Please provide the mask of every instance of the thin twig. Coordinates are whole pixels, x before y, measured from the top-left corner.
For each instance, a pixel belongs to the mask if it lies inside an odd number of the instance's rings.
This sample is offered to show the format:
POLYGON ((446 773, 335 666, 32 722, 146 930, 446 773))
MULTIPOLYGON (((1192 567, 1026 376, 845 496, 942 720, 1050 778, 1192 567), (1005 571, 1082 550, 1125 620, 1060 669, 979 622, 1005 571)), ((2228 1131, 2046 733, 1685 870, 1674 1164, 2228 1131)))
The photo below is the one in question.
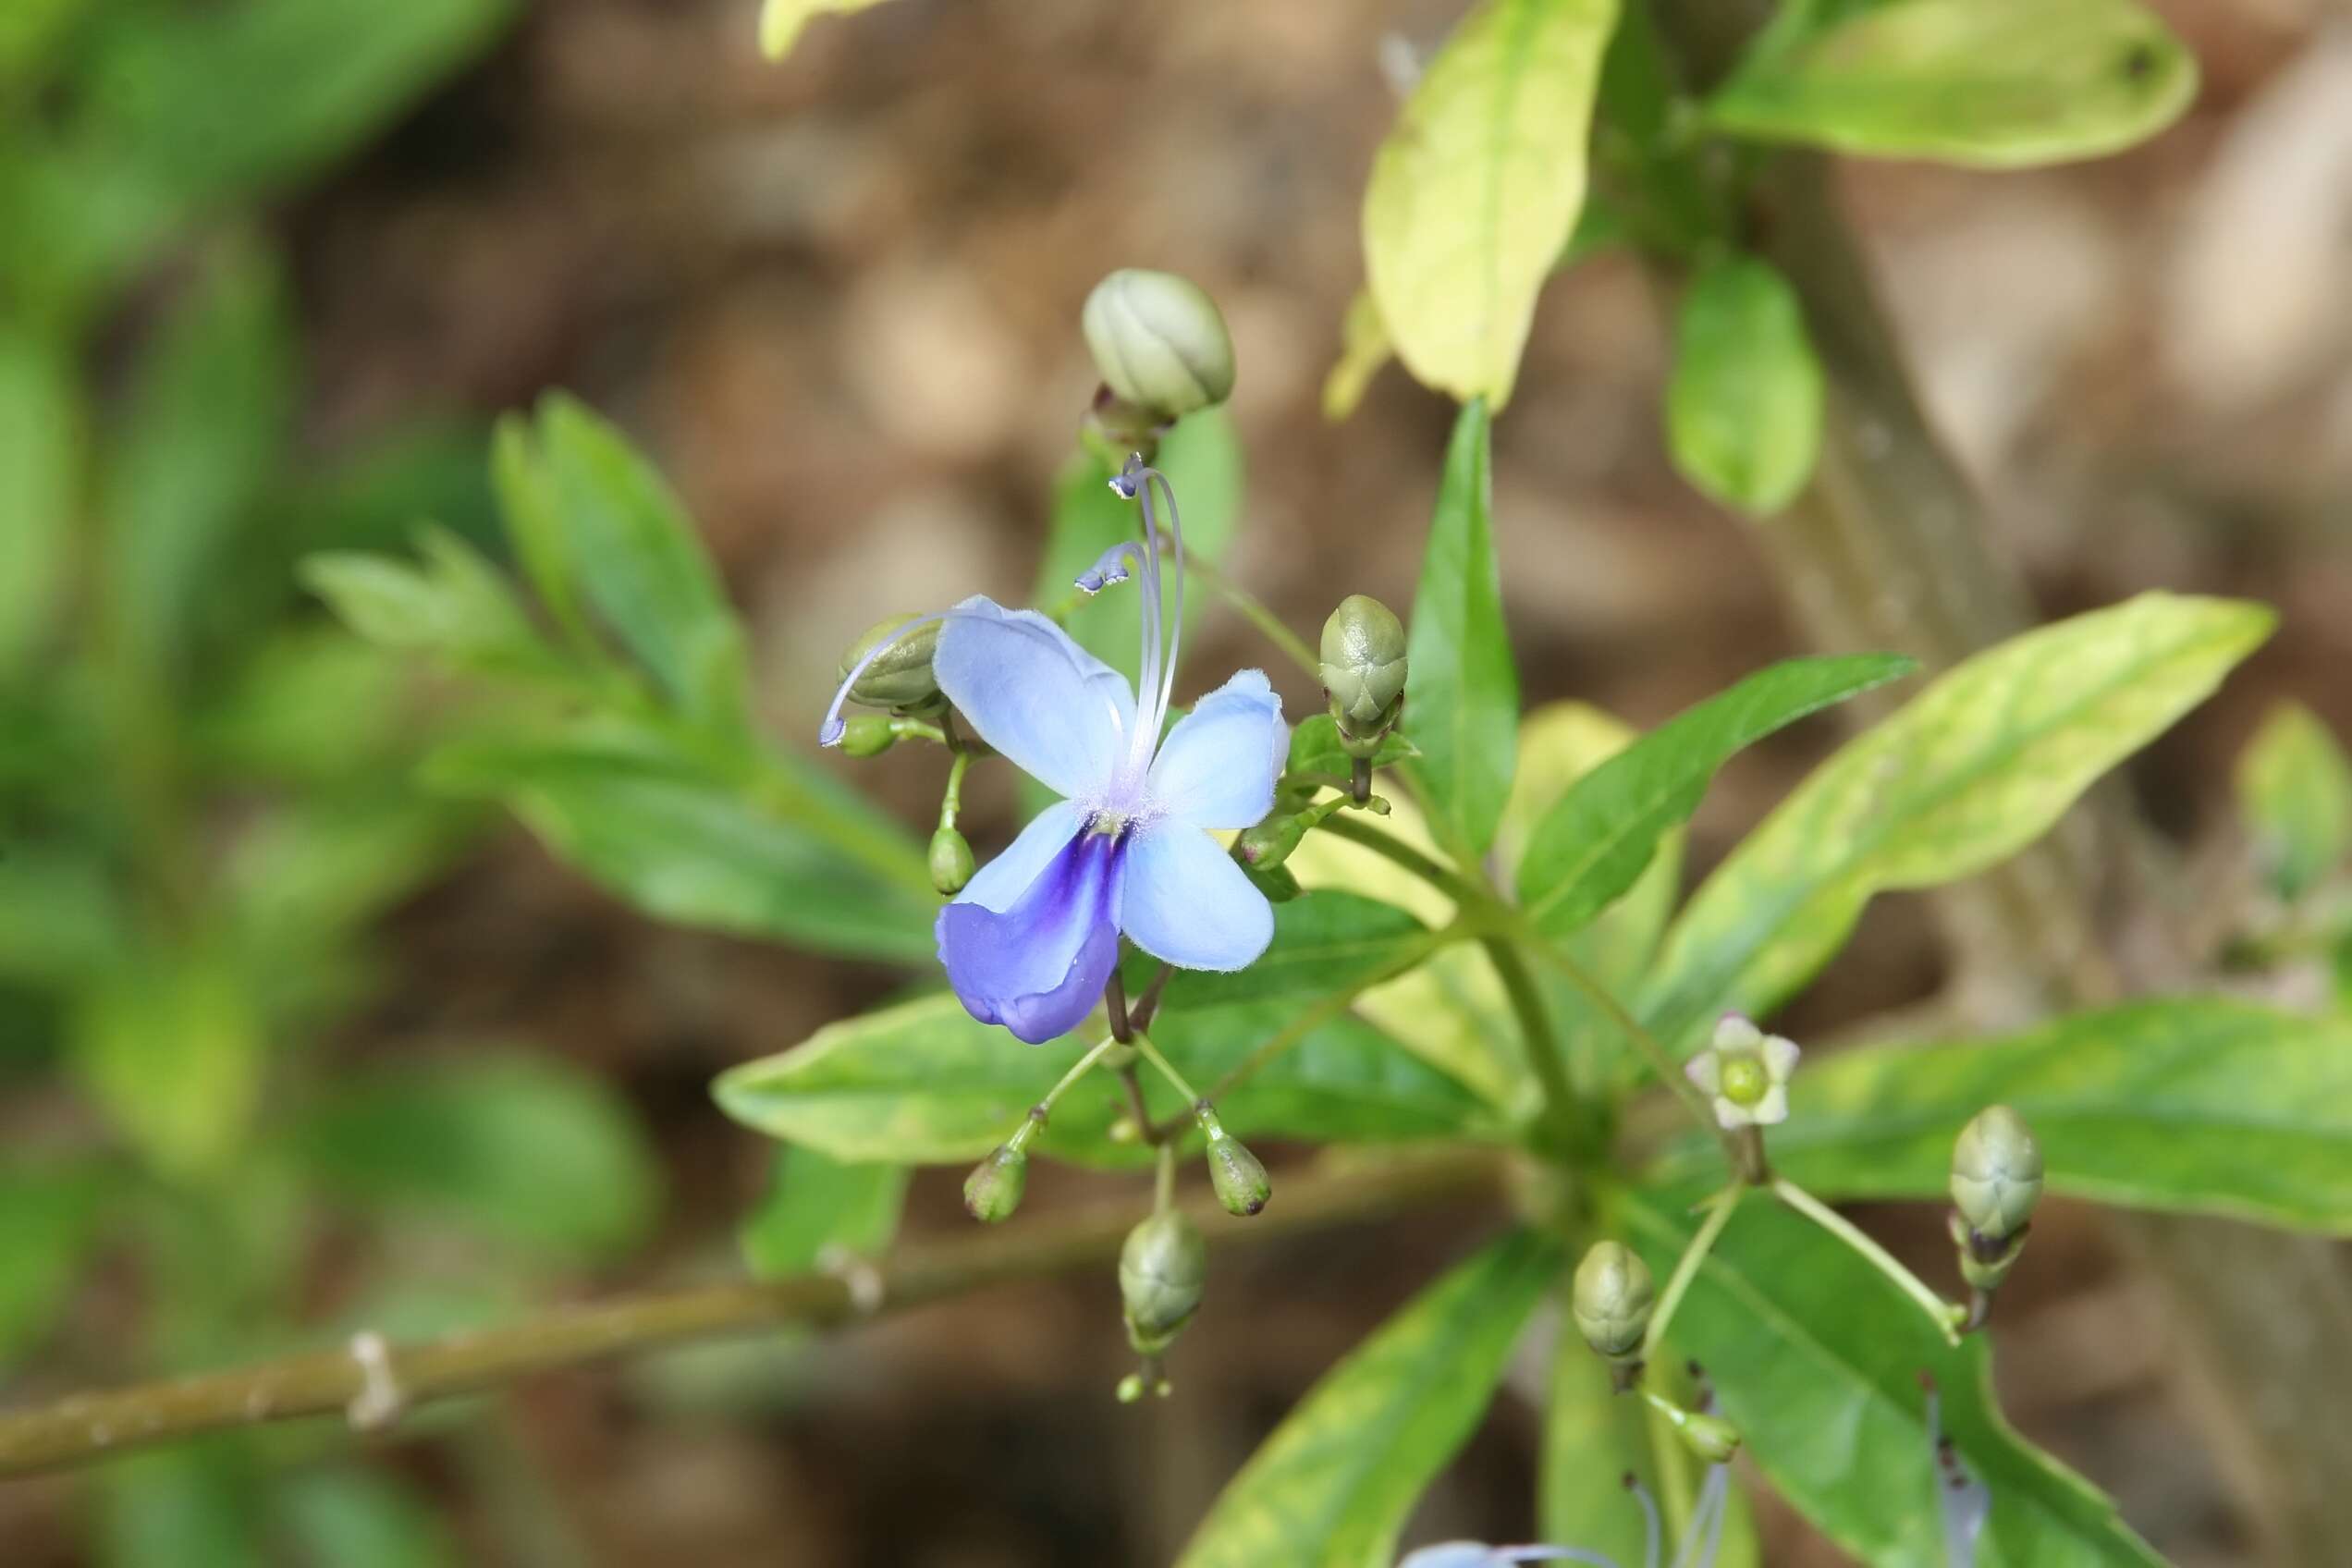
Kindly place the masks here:
MULTIPOLYGON (((1096 1207, 1058 1224, 981 1231, 914 1248, 873 1265, 858 1279, 816 1273, 769 1282, 739 1282, 562 1308, 506 1327, 401 1344, 371 1340, 366 1363, 347 1348, 304 1353, 233 1370, 73 1396, 42 1406, 0 1415, 0 1475, 14 1475, 82 1463, 211 1431, 325 1414, 345 1416, 374 1382, 379 1396, 388 1388, 402 1414, 449 1397, 491 1389, 528 1377, 698 1340, 771 1331, 782 1325, 824 1328, 956 1296, 982 1288, 1102 1264, 1115 1257, 1134 1218, 1131 1203, 1096 1207)), ((1452 1150, 1286 1181, 1283 1202, 1244 1226, 1221 1223, 1222 1207, 1207 1201, 1187 1206, 1210 1241, 1261 1240, 1440 1204, 1494 1189, 1500 1164, 1490 1154, 1452 1150)))
POLYGON ((1867 1260, 1922 1308, 1949 1344, 1956 1346, 1961 1342, 1954 1308, 1860 1229, 1796 1184, 1784 1179, 1774 1179, 1770 1189, 1788 1206, 1823 1228, 1867 1260))

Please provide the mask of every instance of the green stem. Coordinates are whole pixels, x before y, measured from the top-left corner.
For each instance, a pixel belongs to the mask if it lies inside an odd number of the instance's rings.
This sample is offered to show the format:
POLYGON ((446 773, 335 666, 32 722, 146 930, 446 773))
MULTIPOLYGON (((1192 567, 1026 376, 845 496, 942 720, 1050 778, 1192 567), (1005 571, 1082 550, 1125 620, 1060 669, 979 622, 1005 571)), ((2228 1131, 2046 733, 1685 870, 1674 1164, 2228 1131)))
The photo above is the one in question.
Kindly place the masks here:
POLYGON ((1747 1171, 1747 1160, 1733 1136, 1721 1127, 1706 1096, 1689 1079, 1670 1049, 1629 1012, 1602 982, 1557 945, 1544 938, 1523 920, 1517 920, 1515 931, 1523 944, 1584 994, 1648 1060, 1661 1081, 1701 1125, 1717 1137, 1734 1173, 1747 1171))
POLYGON ((1084 1054, 1025 1115, 1023 1121, 1005 1141, 1011 1148, 1022 1149, 1043 1128, 1058 1100, 1120 1043, 1113 1037, 1107 1037, 1084 1054))
POLYGON ((1492 894, 1389 832, 1357 815, 1343 814, 1326 821, 1321 830, 1378 853, 1409 873, 1424 880, 1466 909, 1497 907, 1492 894))
POLYGON ((1164 1214, 1174 1207, 1176 1163, 1176 1145, 1172 1140, 1160 1145, 1156 1167, 1154 1209, 1155 1214, 1164 1214))
POLYGON ((1196 1104, 1202 1098, 1145 1034, 1133 1034, 1129 1042, 1180 1094, 1187 1106, 1196 1104))
POLYGON ((1305 672, 1319 679, 1319 662, 1315 651, 1280 621, 1264 604, 1223 574, 1214 564, 1188 556, 1186 565, 1190 574, 1221 596, 1305 672))
POLYGON ((1745 1184, 1735 1182, 1710 1199, 1709 1215, 1684 1251, 1656 1305, 1644 1338, 1643 1355, 1645 1362, 1655 1357, 1682 1300, 1700 1268, 1727 1225, 1745 1190, 1745 1184))
POLYGON ((961 809, 961 792, 974 753, 959 746, 954 751, 947 781, 943 792, 937 825, 941 832, 957 828, 961 809))
POLYGON ((1956 1309, 1921 1281, 1877 1243, 1844 1218, 1786 1178, 1776 1178, 1771 1184, 1772 1191, 1788 1206, 1823 1228, 1865 1258, 1922 1308, 1950 1345, 1959 1345, 1956 1309))
POLYGON ((1564 1056, 1540 992, 1516 948, 1504 938, 1489 937, 1480 942, 1502 984, 1507 999, 1525 1042, 1528 1062, 1544 1096, 1546 1121, 1564 1141, 1574 1141, 1577 1098, 1567 1072, 1564 1056))

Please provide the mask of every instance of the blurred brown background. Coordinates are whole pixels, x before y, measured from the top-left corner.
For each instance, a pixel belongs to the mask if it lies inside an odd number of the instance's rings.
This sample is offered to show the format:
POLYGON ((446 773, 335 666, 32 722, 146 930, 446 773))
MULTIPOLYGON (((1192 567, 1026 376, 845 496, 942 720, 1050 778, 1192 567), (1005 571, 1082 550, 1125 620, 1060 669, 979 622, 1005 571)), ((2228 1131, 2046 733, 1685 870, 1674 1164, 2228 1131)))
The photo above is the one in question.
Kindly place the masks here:
MULTIPOLYGON (((1393 102, 1376 58, 1380 32, 1433 43, 1455 6, 906 0, 813 28, 785 66, 758 60, 749 0, 547 0, 487 58, 278 219, 298 264, 312 441, 327 447, 423 408, 495 411, 570 386, 644 440, 697 515, 756 631, 766 714, 797 745, 812 734, 839 647, 880 610, 1027 591, 1051 479, 1090 388, 1077 306, 1105 270, 1137 263, 1192 275, 1225 304, 1242 367, 1234 408, 1252 467, 1238 576, 1305 630, 1349 589, 1408 602, 1451 408, 1390 370, 1347 425, 1322 422, 1317 391, 1359 271, 1356 202, 1393 102)), ((1905 165, 1848 167, 1844 183, 1935 417, 1991 504, 1998 539, 2053 615, 2155 585, 2249 594, 2284 607, 2281 635, 2223 694, 2134 765, 2134 790, 2167 832, 2191 836, 2223 815, 2228 761, 2272 695, 2291 691, 2352 728, 2352 19, 2313 0, 2164 0, 2207 78, 2187 122, 2125 158, 2001 178, 1905 165)), ((505 1423, 542 1478, 521 1505, 427 1442, 390 1442, 387 1460, 430 1484, 478 1562, 1007 1568, 1163 1562, 1254 1443, 1334 1355, 1465 1243, 1458 1224, 1434 1220, 1231 1258, 1177 1360, 1178 1397, 1134 1411, 1108 1398, 1125 1359, 1109 1277, 1005 1291, 831 1341, 729 1348, 539 1382, 465 1418, 505 1423)), ((721 1273, 768 1152, 708 1104, 708 1078, 882 995, 889 975, 643 923, 506 830, 457 876, 398 916, 401 981, 346 1047, 364 1054, 451 1029, 557 1044, 613 1075, 656 1126, 673 1178, 664 1253, 586 1290, 721 1273)), ((1496 458, 1506 599, 1530 701, 1578 695, 1647 724, 1800 643, 1747 525, 1704 504, 1668 471, 1654 414, 1663 354, 1651 286, 1628 258, 1586 263, 1549 289, 1496 458)), ((2165 1315, 2080 1210, 2054 1202, 1999 1325, 2002 1376, 2015 1422, 2118 1496, 2126 1518, 2181 1563, 2238 1562, 2248 1537, 2169 1358, 2165 1315)), ((1532 1531, 1533 1378, 1507 1396, 1415 1529, 1511 1539, 1532 1531)), ((1928 995, 1942 975, 1934 929, 1914 904, 1891 899, 1791 1023, 1802 1036, 1928 995)), ((1732 768, 1697 819, 1693 871, 1702 871, 1835 737, 1812 727, 1732 768)), ((66 1563, 73 1484, 55 1479, 0 1497, 6 1562, 66 1563)), ((1767 1506, 1767 1561, 1795 1566, 1841 1561, 1799 1522, 1767 1506)), ((1194 654, 1201 669, 1266 657, 1244 626, 1212 614, 1194 654)), ((1937 1215, 1873 1215, 1873 1227, 1940 1267, 1937 1215)), ((949 1176, 917 1182, 911 1229, 963 1224, 949 1176)), ((983 852, 1011 826, 1003 779, 987 780, 973 822, 983 852)), ((874 766, 913 820, 932 779, 874 766)), ((1044 1171, 1038 1207, 1101 1183, 1044 1171)))

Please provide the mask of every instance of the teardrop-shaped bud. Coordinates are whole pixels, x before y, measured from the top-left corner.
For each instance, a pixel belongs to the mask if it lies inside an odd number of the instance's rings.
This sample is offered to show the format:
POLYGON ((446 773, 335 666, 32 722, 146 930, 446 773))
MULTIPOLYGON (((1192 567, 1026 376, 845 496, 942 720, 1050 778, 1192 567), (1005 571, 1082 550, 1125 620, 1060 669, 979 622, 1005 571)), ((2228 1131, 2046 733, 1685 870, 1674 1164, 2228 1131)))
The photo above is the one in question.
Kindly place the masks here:
POLYGON ((986 1223, 1001 1223, 1015 1212, 1025 1192, 1026 1153, 1008 1144, 999 1145, 971 1171, 963 1186, 965 1207, 974 1218, 986 1223))
POLYGON ((1303 839, 1307 826, 1300 815, 1278 810, 1242 832, 1235 847, 1240 858, 1247 865, 1266 872, 1280 867, 1303 839))
POLYGON ((1579 1331, 1596 1353, 1615 1362, 1635 1355, 1640 1350, 1656 1299, 1653 1275, 1638 1255, 1617 1242, 1605 1240, 1592 1245, 1579 1264, 1574 1279, 1572 1311, 1579 1331))
POLYGON ((1091 292, 1083 309, 1082 328, 1101 379, 1118 399, 1166 423, 1229 398, 1234 380, 1234 356, 1230 334, 1220 312, 1207 292, 1187 279, 1170 273, 1122 268, 1106 276, 1091 292))
MULTIPOLYGON (((849 691, 850 699, 864 705, 904 711, 930 704, 939 694, 932 667, 941 623, 934 619, 888 644, 859 676, 849 691)), ((888 617, 869 628, 842 655, 839 673, 845 680, 865 655, 916 618, 911 614, 888 617)))
POLYGON ((876 756, 890 749, 898 741, 899 733, 890 718, 881 715, 858 715, 846 719, 839 745, 848 755, 863 758, 876 756))
POLYGON ((1131 1231, 1123 1244, 1118 1272, 1130 1341, 1142 1354, 1158 1354, 1190 1318, 1203 1297, 1206 1271, 1206 1247, 1198 1231, 1182 1211, 1169 1208, 1145 1219, 1131 1231))
POLYGON ((1343 734, 1358 737, 1378 734, 1393 721, 1395 705, 1404 691, 1407 676, 1407 634, 1401 621, 1383 603, 1367 595, 1354 594, 1341 601, 1324 624, 1319 649, 1319 675, 1343 734))
POLYGON ((956 828, 943 827, 937 830, 931 840, 928 852, 928 865, 934 887, 942 896, 952 897, 962 890, 974 874, 975 861, 969 843, 956 828))
POLYGON ((1742 1439, 1738 1428, 1720 1417, 1701 1413, 1692 1413, 1674 1427, 1687 1448, 1707 1463, 1717 1464, 1727 1464, 1735 1455, 1742 1439))
POLYGON ((1213 1187, 1225 1210, 1237 1217, 1251 1217, 1262 1211, 1270 1196, 1270 1182, 1263 1163, 1244 1145, 1224 1130, 1214 1109, 1204 1100, 1195 1109, 1196 1120, 1206 1136, 1205 1151, 1213 1187))
POLYGON ((1970 1229, 1983 1237, 1998 1239, 2014 1235, 2026 1226, 2045 1184, 2042 1151, 2024 1119, 2008 1106, 1995 1105, 1985 1109, 1964 1128, 1954 1145, 1949 1189, 1955 1207, 1970 1229))

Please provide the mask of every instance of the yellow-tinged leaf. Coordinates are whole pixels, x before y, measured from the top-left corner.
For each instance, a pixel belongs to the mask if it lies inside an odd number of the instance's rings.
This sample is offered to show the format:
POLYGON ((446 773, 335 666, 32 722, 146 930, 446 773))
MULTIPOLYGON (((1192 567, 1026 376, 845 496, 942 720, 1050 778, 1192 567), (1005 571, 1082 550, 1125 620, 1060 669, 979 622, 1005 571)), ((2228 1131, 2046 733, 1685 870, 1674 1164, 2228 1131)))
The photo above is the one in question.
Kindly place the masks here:
POLYGON ((1327 374, 1322 392, 1322 412, 1328 422, 1340 423, 1348 419, 1358 406, 1372 379, 1393 357, 1392 346, 1377 304, 1368 289, 1359 289, 1351 302, 1342 324, 1341 354, 1327 374))
POLYGON ((763 54, 770 60, 780 60, 790 53, 806 24, 821 14, 851 14, 879 4, 881 0, 764 0, 760 20, 760 43, 763 54))
POLYGON ((1484 395, 1497 410, 1510 398, 1538 291, 1569 238, 1585 199, 1588 137, 1599 64, 1616 18, 1616 0, 1488 0, 1462 22, 1430 65, 1378 154, 1366 195, 1362 224, 1370 293, 1400 359, 1421 382, 1464 400, 1484 395))
POLYGON ((2176 120, 2196 95, 2195 58, 2157 16, 2132 0, 1893 0, 1889 3, 1792 6, 1767 30, 1705 108, 1711 125, 1736 135, 1815 145, 1860 155, 1926 158, 1987 167, 2029 166, 2105 154, 2144 141, 2176 120))

